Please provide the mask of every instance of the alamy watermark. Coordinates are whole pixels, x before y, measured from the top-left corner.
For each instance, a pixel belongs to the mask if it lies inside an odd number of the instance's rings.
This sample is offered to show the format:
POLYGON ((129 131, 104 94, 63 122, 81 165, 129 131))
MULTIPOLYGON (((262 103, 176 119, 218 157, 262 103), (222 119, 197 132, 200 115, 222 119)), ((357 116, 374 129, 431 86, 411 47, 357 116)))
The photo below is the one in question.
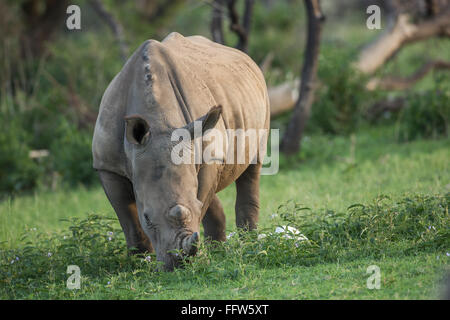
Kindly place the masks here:
POLYGON ((375 289, 379 290, 381 287, 381 272, 379 266, 375 265, 371 265, 367 268, 366 272, 367 274, 371 274, 367 280, 366 284, 368 289, 372 290, 375 289))
POLYGON ((366 23, 366 25, 369 30, 380 29, 381 29, 381 10, 379 6, 377 5, 371 5, 367 7, 366 13, 371 15, 367 18, 366 23))
POLYGON ((81 285, 81 272, 79 266, 75 265, 69 265, 67 268, 67 274, 71 274, 68 278, 66 282, 66 287, 71 290, 76 289, 80 289, 81 285))
POLYGON ((267 154, 267 142, 269 134, 269 129, 226 129, 224 132, 215 128, 208 130, 202 134, 202 121, 194 121, 194 136, 187 128, 180 128, 173 131, 171 137, 171 141, 175 143, 171 152, 171 162, 177 165, 184 164, 251 164, 262 163, 261 175, 273 175, 277 173, 279 168, 279 129, 270 129, 270 154, 267 154))
POLYGON ((66 12, 69 15, 66 20, 66 26, 68 30, 81 30, 81 10, 79 6, 77 5, 71 5, 67 7, 66 12))

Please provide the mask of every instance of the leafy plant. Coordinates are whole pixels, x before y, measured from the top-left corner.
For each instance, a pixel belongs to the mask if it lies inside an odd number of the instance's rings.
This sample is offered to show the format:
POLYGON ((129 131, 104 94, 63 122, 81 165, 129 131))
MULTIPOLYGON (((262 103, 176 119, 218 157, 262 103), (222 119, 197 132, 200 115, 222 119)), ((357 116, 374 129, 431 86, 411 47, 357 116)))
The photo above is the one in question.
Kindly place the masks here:
POLYGON ((351 65, 352 58, 352 54, 343 50, 330 49, 325 46, 319 58, 319 64, 318 77, 321 84, 316 93, 316 101, 313 106, 309 128, 332 134, 347 134, 355 131, 362 120, 365 108, 370 97, 364 86, 365 80, 365 76, 357 72, 351 65))
POLYGON ((442 136, 448 136, 449 132, 450 110, 450 90, 449 83, 450 79, 449 75, 439 74, 435 77, 435 90, 429 91, 422 93, 413 93, 408 97, 406 107, 400 112, 397 124, 398 137, 400 140, 407 141, 419 138, 434 138, 442 136))
POLYGON ((92 184, 96 178, 95 172, 92 166, 92 155, 91 146, 92 136, 89 132, 81 131, 73 125, 67 122, 63 121, 59 129, 59 134, 53 142, 50 148, 53 169, 62 175, 64 181, 72 185, 80 183, 87 185, 92 184))
POLYGON ((29 145, 31 137, 28 131, 24 129, 19 118, 13 118, 6 117, 0 119, 0 124, 2 128, 0 131, 0 193, 4 192, 15 193, 20 191, 29 190, 35 187, 40 171, 38 165, 29 156, 30 149, 29 145))

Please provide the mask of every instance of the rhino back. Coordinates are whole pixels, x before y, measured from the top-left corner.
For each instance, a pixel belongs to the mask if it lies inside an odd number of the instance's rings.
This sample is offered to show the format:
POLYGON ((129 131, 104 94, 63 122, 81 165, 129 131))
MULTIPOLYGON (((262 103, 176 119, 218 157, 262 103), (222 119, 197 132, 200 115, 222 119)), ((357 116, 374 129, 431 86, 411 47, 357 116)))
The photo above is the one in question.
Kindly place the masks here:
MULTIPOLYGON (((250 128, 267 128, 269 116, 269 107, 266 84, 262 73, 257 65, 244 53, 236 49, 218 44, 201 36, 184 37, 177 33, 172 33, 161 42, 174 54, 175 59, 183 66, 182 72, 188 80, 186 84, 193 84, 208 91, 216 104, 221 104, 223 108, 223 116, 226 127, 234 129, 239 128, 245 129, 250 128)), ((188 106, 197 110, 198 105, 194 103, 188 106)), ((205 109, 209 109, 212 105, 207 105, 205 109)), ((204 114, 204 108, 198 115, 204 114)))

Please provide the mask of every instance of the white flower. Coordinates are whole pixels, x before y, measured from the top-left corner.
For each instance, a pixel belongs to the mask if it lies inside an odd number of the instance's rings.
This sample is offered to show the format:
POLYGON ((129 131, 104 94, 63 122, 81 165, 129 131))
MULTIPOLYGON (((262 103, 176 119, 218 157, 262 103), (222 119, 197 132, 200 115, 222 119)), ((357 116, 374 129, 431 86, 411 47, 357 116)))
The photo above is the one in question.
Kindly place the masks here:
POLYGON ((293 238, 293 235, 296 235, 300 233, 298 230, 292 227, 288 226, 282 226, 280 227, 276 227, 275 232, 275 233, 279 233, 283 234, 284 238, 291 239, 293 238))
POLYGON ((114 235, 113 234, 112 230, 111 232, 110 230, 107 234, 110 236, 114 235))
POLYGON ((12 264, 16 261, 12 260, 11 263, 12 264))
POLYGON ((108 237, 108 240, 111 241, 112 239, 112 237, 108 237))
POLYGON ((264 234, 259 234, 257 238, 259 240, 263 239, 268 235, 264 234))
POLYGON ((17 260, 15 261, 19 261, 19 257, 14 258, 17 260))
POLYGON ((307 237, 302 234, 301 233, 298 237, 297 235, 297 240, 300 241, 305 241, 309 240, 307 237))
POLYGON ((48 252, 47 256, 50 257, 52 256, 52 253, 50 252, 48 252))
POLYGON ((282 236, 286 239, 295 239, 298 241, 303 241, 308 240, 307 237, 300 233, 300 231, 293 227, 289 226, 280 226, 282 227, 278 227, 275 229, 275 233, 279 233, 284 235, 282 236))
POLYGON ((151 256, 146 256, 144 260, 148 262, 152 261, 151 260, 151 256))
POLYGON ((271 216, 271 219, 274 219, 279 216, 275 213, 274 212, 271 216))
POLYGON ((234 232, 229 233, 226 237, 228 239, 229 239, 235 235, 237 233, 234 232))

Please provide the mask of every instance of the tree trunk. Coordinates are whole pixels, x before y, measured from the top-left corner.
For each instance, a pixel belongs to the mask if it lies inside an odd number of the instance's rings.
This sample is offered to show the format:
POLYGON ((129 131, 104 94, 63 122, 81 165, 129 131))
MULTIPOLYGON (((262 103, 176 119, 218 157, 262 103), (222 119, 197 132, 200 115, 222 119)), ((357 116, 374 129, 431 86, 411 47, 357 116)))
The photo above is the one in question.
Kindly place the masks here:
POLYGON ((45 45, 52 37, 58 29, 62 29, 65 24, 63 23, 68 4, 68 0, 27 0, 22 2, 21 6, 25 28, 24 32, 22 32, 22 42, 24 52, 23 55, 26 56, 25 52, 29 50, 33 56, 40 57, 44 51, 45 45))
POLYGON ((224 10, 223 0, 214 0, 212 4, 213 8, 212 9, 211 32, 213 41, 218 43, 223 44, 225 43, 223 29, 223 8, 224 10))
POLYGON ((307 12, 308 22, 308 33, 301 78, 299 98, 296 103, 292 117, 288 125, 287 130, 283 137, 280 148, 282 152, 289 155, 297 153, 300 149, 300 144, 312 106, 316 84, 316 76, 318 64, 318 60, 322 27, 325 18, 320 7, 320 0, 304 0, 307 12))
POLYGON ((236 0, 226 0, 227 6, 230 22, 230 30, 234 32, 238 37, 238 43, 235 48, 247 53, 248 49, 248 41, 250 29, 251 19, 254 4, 254 0, 246 0, 244 13, 242 25, 239 21, 239 15, 237 10, 235 6, 236 4, 236 0))
POLYGON ((239 14, 236 8, 236 4, 237 0, 214 0, 212 3, 212 18, 210 27, 213 41, 221 44, 225 44, 224 34, 223 33, 222 18, 225 7, 230 21, 230 30, 236 34, 238 38, 238 42, 236 48, 246 53, 248 52, 248 43, 251 24, 251 19, 253 11, 254 0, 245 0, 245 6, 242 23, 239 20, 239 14))

